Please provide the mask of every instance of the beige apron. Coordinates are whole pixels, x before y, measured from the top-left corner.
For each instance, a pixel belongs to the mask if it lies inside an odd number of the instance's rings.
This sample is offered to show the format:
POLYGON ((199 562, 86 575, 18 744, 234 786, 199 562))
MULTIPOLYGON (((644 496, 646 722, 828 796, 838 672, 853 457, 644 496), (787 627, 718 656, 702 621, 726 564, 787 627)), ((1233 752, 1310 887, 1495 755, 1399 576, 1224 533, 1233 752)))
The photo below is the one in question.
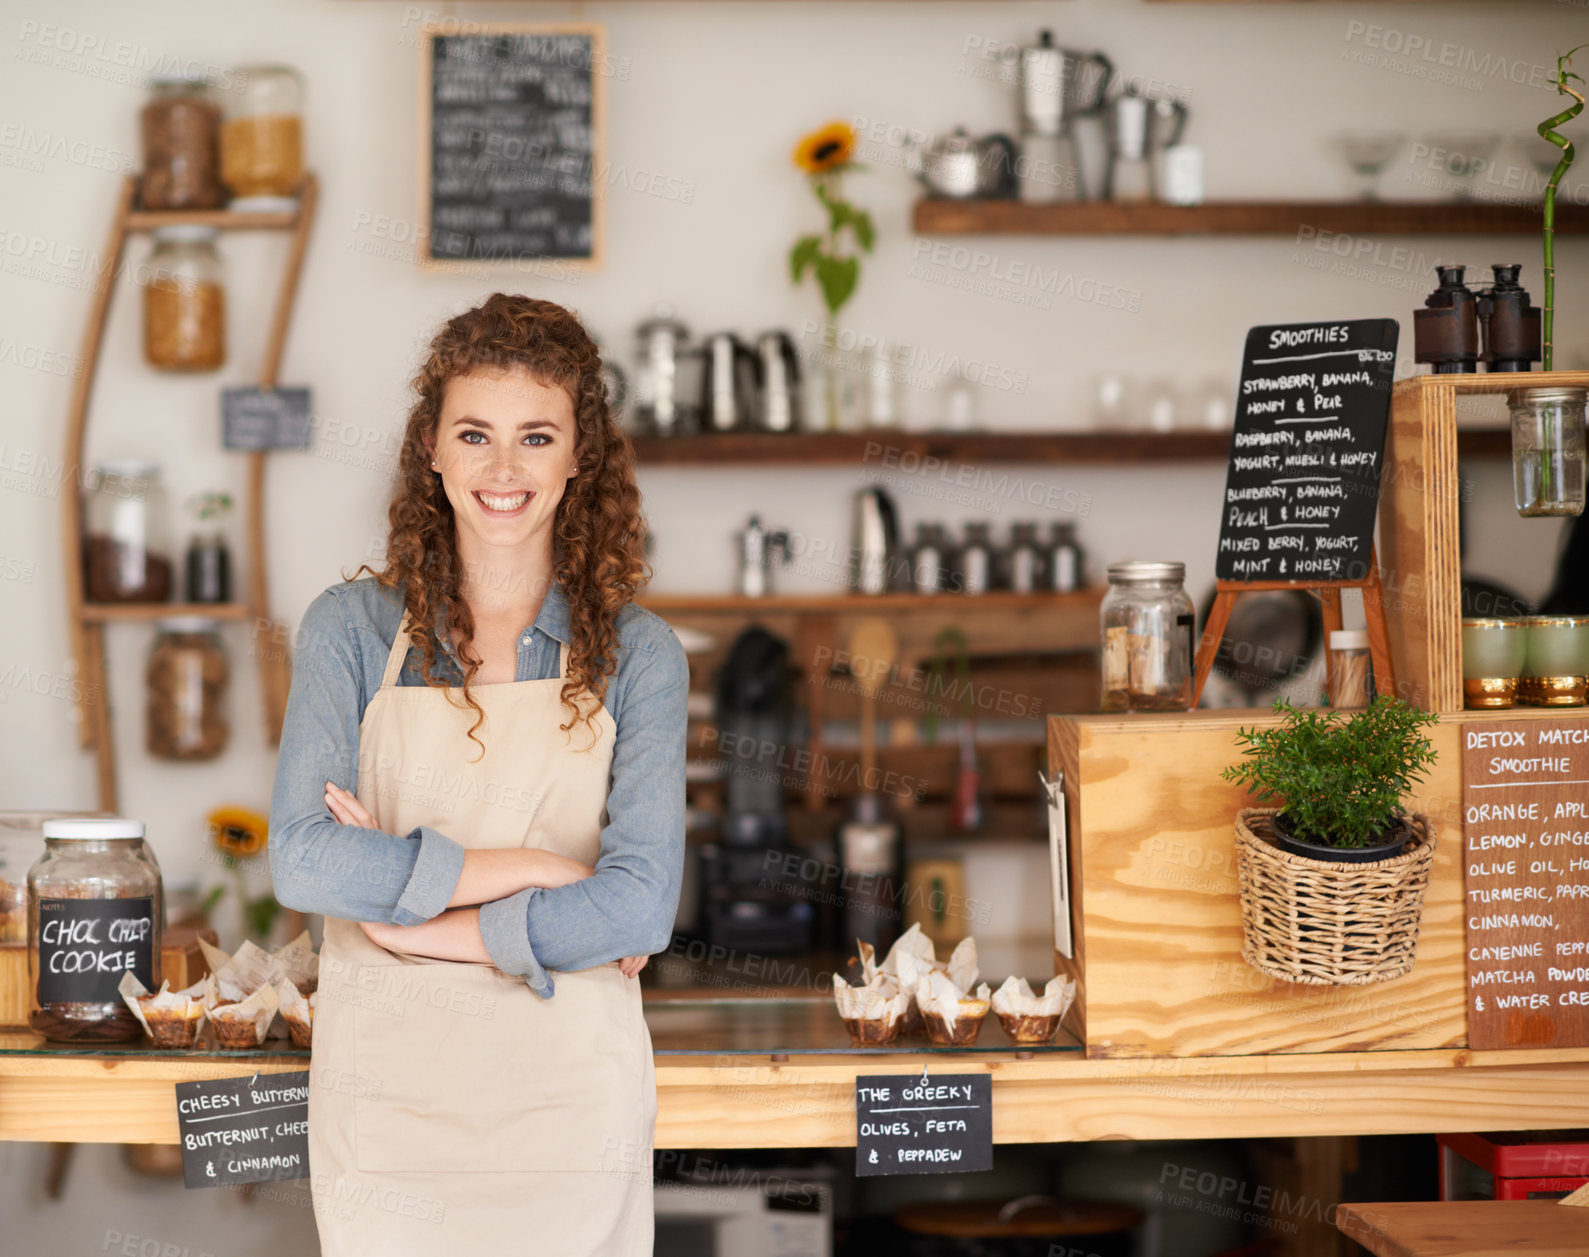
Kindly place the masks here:
MULTIPOLYGON (((638 980, 625 977, 615 962, 555 976, 555 995, 543 1001, 519 978, 485 964, 445 962, 383 950, 353 922, 327 918, 315 1017, 309 1100, 310 1183, 324 1257, 401 1257, 442 1253, 638 1257, 652 1253, 651 1151, 656 1108, 654 1065, 638 980)), ((486 751, 467 736, 476 714, 433 687, 396 684, 411 641, 405 616, 360 727, 357 796, 384 831, 401 834, 427 824, 469 848, 540 847, 594 865, 599 855, 616 726, 604 706, 595 715, 596 740, 582 719, 563 733, 570 714, 559 698, 568 647, 560 646, 558 678, 472 687, 486 720, 476 732, 486 751)))

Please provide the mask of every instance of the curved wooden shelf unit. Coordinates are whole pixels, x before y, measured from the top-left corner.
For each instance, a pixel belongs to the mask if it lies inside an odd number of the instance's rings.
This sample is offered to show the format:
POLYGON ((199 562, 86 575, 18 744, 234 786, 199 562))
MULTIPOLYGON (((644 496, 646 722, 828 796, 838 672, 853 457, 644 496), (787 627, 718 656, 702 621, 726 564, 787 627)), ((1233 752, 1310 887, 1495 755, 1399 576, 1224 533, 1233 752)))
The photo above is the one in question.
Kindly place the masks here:
POLYGON ((117 811, 116 775, 103 637, 106 623, 146 622, 171 616, 196 615, 254 622, 254 650, 259 662, 268 742, 278 741, 290 680, 287 628, 269 620, 264 537, 265 453, 248 453, 246 504, 246 568, 250 576, 246 602, 205 607, 182 604, 93 605, 86 602, 81 559, 84 521, 81 493, 89 412, 115 282, 129 235, 179 224, 207 226, 225 230, 283 231, 290 237, 267 339, 255 383, 266 389, 276 385, 317 202, 318 184, 314 174, 306 175, 295 211, 240 214, 228 211, 156 212, 135 209, 136 176, 124 180, 100 266, 80 355, 82 367, 72 393, 66 431, 64 466, 72 471, 73 491, 62 494, 68 621, 78 678, 79 746, 96 751, 98 809, 117 811))

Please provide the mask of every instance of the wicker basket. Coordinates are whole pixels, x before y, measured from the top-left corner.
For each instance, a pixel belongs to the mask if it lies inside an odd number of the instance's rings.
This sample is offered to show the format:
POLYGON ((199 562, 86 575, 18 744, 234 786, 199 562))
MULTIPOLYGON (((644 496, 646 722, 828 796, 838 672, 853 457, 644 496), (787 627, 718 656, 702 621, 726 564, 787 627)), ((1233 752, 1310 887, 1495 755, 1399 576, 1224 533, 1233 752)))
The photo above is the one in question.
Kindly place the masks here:
POLYGON ((1276 809, 1242 809, 1236 818, 1237 856, 1244 938, 1243 959, 1254 968, 1281 981, 1315 985, 1359 985, 1391 980, 1405 975, 1413 966, 1422 907, 1436 844, 1425 815, 1409 817, 1414 834, 1403 855, 1371 863, 1341 863, 1311 859, 1284 853, 1270 841, 1276 809))

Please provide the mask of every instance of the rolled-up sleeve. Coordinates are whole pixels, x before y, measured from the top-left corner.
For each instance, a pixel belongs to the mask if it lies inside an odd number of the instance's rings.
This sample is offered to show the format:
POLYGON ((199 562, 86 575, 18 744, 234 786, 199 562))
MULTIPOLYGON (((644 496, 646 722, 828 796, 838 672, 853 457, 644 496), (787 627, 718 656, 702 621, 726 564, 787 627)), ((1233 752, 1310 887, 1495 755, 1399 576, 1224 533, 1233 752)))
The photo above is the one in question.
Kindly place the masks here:
POLYGON ((680 891, 685 843, 685 767, 689 668, 678 636, 661 625, 649 652, 635 664, 618 718, 600 855, 592 876, 552 889, 533 888, 480 908, 482 942, 498 969, 525 977, 532 990, 546 998, 554 992, 551 970, 579 970, 633 955, 647 955, 663 950, 669 942, 680 891))
POLYGON ((327 780, 353 793, 357 788, 358 750, 364 687, 358 637, 333 588, 322 593, 305 612, 299 635, 272 796, 268 850, 275 896, 285 907, 354 921, 414 925, 433 918, 447 907, 463 870, 464 847, 428 826, 400 835, 335 822, 324 801, 327 780))

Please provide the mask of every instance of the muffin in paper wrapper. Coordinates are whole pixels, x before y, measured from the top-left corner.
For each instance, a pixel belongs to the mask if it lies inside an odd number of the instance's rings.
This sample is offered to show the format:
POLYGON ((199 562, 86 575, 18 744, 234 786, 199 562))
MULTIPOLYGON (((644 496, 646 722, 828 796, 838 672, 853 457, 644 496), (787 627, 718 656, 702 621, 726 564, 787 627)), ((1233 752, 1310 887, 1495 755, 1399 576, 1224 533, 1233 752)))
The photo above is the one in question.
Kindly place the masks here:
MULTIPOLYGON (((317 990, 319 956, 313 951, 309 934, 307 930, 275 952, 267 952, 251 941, 245 941, 235 954, 229 955, 201 938, 199 942, 210 969, 218 999, 227 1002, 244 1002, 264 987, 274 987, 277 1004, 281 1005, 281 983, 290 982, 302 996, 310 996, 317 990)), ((267 1031, 277 1037, 291 1037, 291 1026, 279 1027, 267 1023, 267 1031)))
POLYGON ((225 996, 215 974, 207 978, 206 1010, 220 1047, 230 1049, 256 1048, 263 1043, 279 1006, 279 998, 274 986, 262 985, 240 1001, 225 996))
POLYGON ((1045 1043, 1053 1038, 1065 1013, 1073 1002, 1076 991, 1075 982, 1059 974, 1047 983, 1041 996, 1035 995, 1025 978, 1013 976, 1007 978, 992 997, 991 1004, 1008 1036, 1016 1043, 1027 1044, 1045 1043))
POLYGON ((932 940, 923 933, 919 923, 915 923, 896 940, 881 963, 875 961, 875 950, 869 943, 857 941, 864 979, 869 983, 878 975, 895 978, 908 998, 903 1029, 912 1030, 921 1022, 915 993, 921 979, 929 973, 936 972, 948 976, 962 992, 969 992, 979 973, 975 939, 968 936, 955 947, 948 962, 937 961, 932 940))
POLYGON ((295 1047, 309 1049, 312 1045, 312 1024, 317 995, 312 989, 306 996, 292 980, 284 978, 275 984, 281 1016, 286 1025, 291 1043, 295 1047))
POLYGON ((835 973, 833 987, 836 1005, 854 1046, 881 1046, 893 1043, 902 1029, 910 997, 893 977, 877 972, 871 980, 858 986, 850 986, 841 975, 835 973))
POLYGON ((171 992, 168 982, 163 982, 158 993, 150 994, 132 971, 127 970, 118 985, 118 992, 141 1025, 154 1046, 161 1048, 190 1048, 195 1045, 206 1018, 206 1011, 203 1000, 207 980, 203 980, 182 991, 171 992))
POLYGON ((974 996, 963 993, 946 973, 934 970, 919 978, 915 993, 915 999, 929 1038, 937 1046, 966 1046, 975 1042, 983 1021, 991 1008, 988 984, 979 984, 974 996))

